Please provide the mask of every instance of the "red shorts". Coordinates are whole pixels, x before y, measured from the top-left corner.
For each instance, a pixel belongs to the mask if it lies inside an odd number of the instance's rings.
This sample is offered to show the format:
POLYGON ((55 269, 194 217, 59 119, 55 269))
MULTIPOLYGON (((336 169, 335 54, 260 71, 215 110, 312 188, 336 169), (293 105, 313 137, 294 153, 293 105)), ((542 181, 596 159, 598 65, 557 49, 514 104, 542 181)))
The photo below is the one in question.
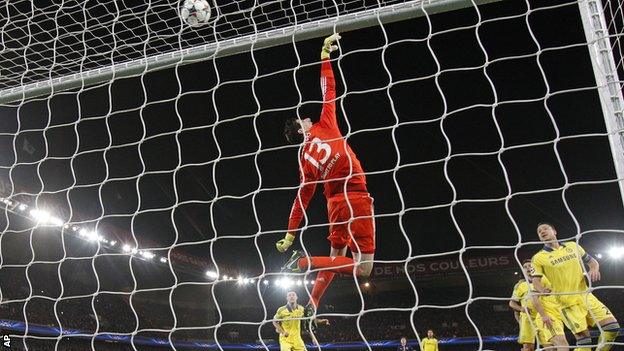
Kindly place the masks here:
POLYGON ((328 201, 328 216, 330 223, 330 234, 327 239, 331 242, 332 248, 341 249, 348 245, 352 252, 360 252, 363 254, 371 254, 375 252, 375 229, 373 203, 373 198, 367 193, 347 193, 347 198, 343 195, 332 196, 328 201))

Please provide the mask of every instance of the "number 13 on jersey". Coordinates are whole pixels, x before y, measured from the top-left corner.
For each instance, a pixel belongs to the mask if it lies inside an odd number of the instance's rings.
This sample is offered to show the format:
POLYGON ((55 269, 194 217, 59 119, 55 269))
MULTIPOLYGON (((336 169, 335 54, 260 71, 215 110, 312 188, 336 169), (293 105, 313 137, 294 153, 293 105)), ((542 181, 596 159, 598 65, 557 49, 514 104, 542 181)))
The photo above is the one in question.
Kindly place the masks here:
POLYGON ((327 162, 331 155, 331 148, 329 144, 325 143, 319 138, 315 137, 311 142, 307 152, 304 153, 304 159, 311 163, 314 167, 320 170, 323 165, 327 162), (308 152, 313 153, 317 156, 318 160, 309 154, 308 152), (316 150, 312 150, 315 148, 316 146, 316 150))

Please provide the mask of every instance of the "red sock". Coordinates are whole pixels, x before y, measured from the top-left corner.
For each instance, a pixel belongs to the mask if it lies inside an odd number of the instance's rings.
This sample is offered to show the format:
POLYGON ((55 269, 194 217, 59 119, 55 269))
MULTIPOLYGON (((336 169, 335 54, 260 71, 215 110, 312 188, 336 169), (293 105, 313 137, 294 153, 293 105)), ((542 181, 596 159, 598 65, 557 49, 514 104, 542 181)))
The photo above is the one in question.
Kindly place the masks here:
POLYGON ((327 288, 331 283, 335 275, 335 273, 328 271, 322 271, 317 274, 314 286, 311 295, 310 301, 317 309, 319 304, 320 300, 327 288))
POLYGON ((353 270, 354 260, 343 256, 333 257, 335 258, 324 256, 320 257, 303 257, 298 261, 298 265, 301 270, 305 270, 308 269, 308 260, 310 263, 310 268, 315 269, 321 268, 333 273, 346 274, 353 275, 353 270))

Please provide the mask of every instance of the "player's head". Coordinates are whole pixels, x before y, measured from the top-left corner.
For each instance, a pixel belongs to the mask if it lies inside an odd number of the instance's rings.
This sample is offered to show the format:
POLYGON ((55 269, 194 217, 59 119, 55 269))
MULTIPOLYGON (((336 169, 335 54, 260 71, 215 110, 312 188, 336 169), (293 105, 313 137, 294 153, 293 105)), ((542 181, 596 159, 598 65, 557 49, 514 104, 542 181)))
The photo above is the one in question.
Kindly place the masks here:
POLYGON ((287 300, 287 302, 293 304, 297 302, 298 297, 295 291, 289 291, 286 296, 287 300))
POLYGON ((550 223, 544 222, 538 224, 537 229, 537 233, 539 237, 542 242, 549 242, 556 241, 557 236, 557 232, 555 226, 550 223))
POLYGON ((401 345, 405 345, 407 342, 407 341, 406 337, 402 336, 404 337, 401 337, 400 341, 401 345))
POLYGON ((309 131, 313 124, 309 118, 300 119, 295 117, 286 120, 284 128, 284 135, 287 141, 292 144, 298 144, 303 142, 305 133, 309 131))
POLYGON ((432 338, 433 338, 434 334, 434 333, 432 329, 428 329, 430 330, 427 330, 427 337, 432 338))
POLYGON ((532 276, 533 274, 533 270, 532 263, 531 259, 525 259, 522 263, 523 270, 526 278, 528 278, 532 276))

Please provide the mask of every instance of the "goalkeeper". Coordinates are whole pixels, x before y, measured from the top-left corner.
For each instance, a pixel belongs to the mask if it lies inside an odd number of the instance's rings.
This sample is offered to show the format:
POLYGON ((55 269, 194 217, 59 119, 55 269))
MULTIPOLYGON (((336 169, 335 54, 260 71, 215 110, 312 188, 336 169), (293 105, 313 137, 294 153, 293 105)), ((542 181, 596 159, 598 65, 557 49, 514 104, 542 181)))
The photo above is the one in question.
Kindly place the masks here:
POLYGON ((299 251, 295 251, 283 268, 298 272, 308 268, 319 269, 306 313, 309 317, 312 308, 316 309, 322 296, 336 274, 353 275, 355 265, 355 274, 359 277, 368 277, 372 271, 375 248, 375 230, 373 210, 373 200, 367 190, 365 174, 357 157, 340 132, 336 116, 336 86, 329 53, 339 48, 333 44, 340 38, 339 33, 324 39, 321 55, 321 77, 320 82, 323 98, 323 106, 319 121, 313 124, 309 118, 302 119, 292 118, 286 121, 284 132, 286 139, 293 144, 300 144, 300 178, 301 186, 293 204, 288 224, 288 231, 284 238, 276 243, 276 247, 281 252, 285 252, 292 244, 306 208, 315 191, 317 183, 324 183, 324 194, 327 199, 328 215, 330 226, 328 239, 331 244, 330 256, 314 257, 304 257, 299 251), (347 248, 350 250, 354 259, 345 257, 347 248))

